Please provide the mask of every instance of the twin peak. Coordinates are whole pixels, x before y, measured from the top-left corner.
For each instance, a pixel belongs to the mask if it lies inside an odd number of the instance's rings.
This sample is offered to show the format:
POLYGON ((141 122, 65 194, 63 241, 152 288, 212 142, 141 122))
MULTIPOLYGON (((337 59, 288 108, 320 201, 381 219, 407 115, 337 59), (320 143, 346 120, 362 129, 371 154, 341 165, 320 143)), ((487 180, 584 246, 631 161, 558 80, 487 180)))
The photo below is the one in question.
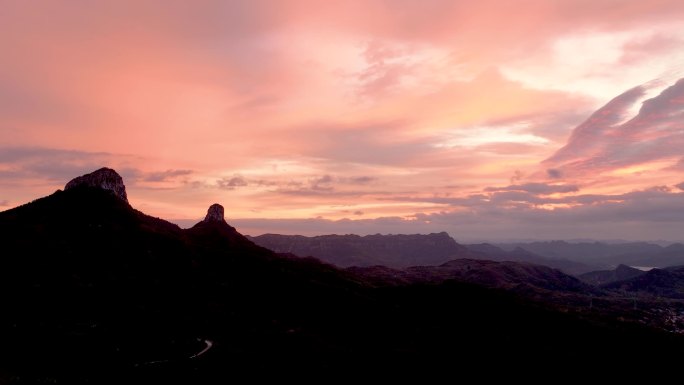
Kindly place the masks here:
MULTIPOLYGON (((66 184, 65 190, 69 190, 78 187, 93 187, 98 188, 112 192, 115 196, 127 203, 128 203, 127 195, 123 179, 115 170, 108 168, 101 168, 91 173, 80 176, 73 179, 66 184)), ((206 216, 203 222, 218 222, 225 223, 224 214, 224 207, 219 204, 212 204, 209 208, 206 216)))

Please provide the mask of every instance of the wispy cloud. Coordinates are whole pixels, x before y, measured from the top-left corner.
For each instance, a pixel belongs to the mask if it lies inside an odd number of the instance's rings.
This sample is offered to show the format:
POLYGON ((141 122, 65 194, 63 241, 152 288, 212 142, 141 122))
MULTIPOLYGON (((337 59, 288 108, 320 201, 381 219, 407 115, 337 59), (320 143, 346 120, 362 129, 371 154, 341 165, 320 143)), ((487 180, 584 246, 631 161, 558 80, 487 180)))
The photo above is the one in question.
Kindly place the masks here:
POLYGON ((121 162, 123 156, 117 155, 111 153, 74 150, 67 150, 42 147, 22 146, 0 148, 0 165, 4 165, 4 174, 9 180, 13 179, 19 181, 31 178, 39 178, 54 181, 67 181, 74 177, 111 164, 121 162))
POLYGON ((534 183, 526 183, 528 184, 512 185, 504 187, 488 187, 483 190, 488 192, 519 191, 543 195, 547 195, 557 193, 567 193, 579 191, 579 187, 575 185, 556 184, 534 183))
POLYGON ((659 95, 644 101, 637 115, 632 117, 628 114, 633 105, 644 98, 648 85, 635 87, 612 100, 574 130, 567 144, 544 162, 555 176, 588 173, 596 174, 660 160, 677 159, 681 156, 681 147, 684 143, 684 78, 664 89, 659 95))
POLYGON ((193 174, 193 170, 177 169, 171 169, 163 171, 151 172, 145 174, 142 178, 143 180, 149 182, 163 182, 175 179, 179 177, 189 176, 189 175, 193 174))
POLYGON ((371 183, 378 180, 378 178, 377 177, 367 176, 354 176, 350 177, 341 179, 345 182, 352 184, 366 184, 371 183))
POLYGON ((232 177, 219 179, 216 183, 217 186, 222 189, 226 189, 231 190, 240 187, 248 186, 249 182, 242 176, 237 175, 232 177))

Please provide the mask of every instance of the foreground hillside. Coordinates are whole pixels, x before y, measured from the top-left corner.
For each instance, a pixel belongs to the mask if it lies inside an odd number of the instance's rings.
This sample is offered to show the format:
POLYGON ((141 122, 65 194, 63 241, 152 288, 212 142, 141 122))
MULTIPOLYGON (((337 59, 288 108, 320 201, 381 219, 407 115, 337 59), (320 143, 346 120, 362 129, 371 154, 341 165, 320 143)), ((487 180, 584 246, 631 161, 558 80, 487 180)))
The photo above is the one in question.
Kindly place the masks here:
MULTIPOLYGON (((548 369, 579 365, 605 367, 606 359, 643 364, 666 362, 684 351, 684 343, 675 335, 542 299, 554 293, 590 291, 580 282, 552 269, 508 263, 503 270, 485 262, 450 262, 437 271, 414 269, 412 274, 439 279, 405 279, 401 282, 354 270, 340 270, 315 259, 279 254, 254 244, 225 222, 222 207, 213 204, 205 219, 187 231, 133 209, 127 201, 119 175, 105 168, 67 185, 68 189, 0 214, 0 243, 4 246, 0 264, 0 301, 5 315, 0 319, 0 383, 216 383, 230 382, 238 376, 296 378, 324 375, 423 373, 484 365, 510 369, 528 365, 548 369), (482 279, 463 280, 475 266, 511 286, 481 285, 482 279), (530 299, 529 292, 510 289, 524 287, 547 294, 530 299)), ((514 376, 516 372, 482 372, 482 378, 499 375, 514 376)))

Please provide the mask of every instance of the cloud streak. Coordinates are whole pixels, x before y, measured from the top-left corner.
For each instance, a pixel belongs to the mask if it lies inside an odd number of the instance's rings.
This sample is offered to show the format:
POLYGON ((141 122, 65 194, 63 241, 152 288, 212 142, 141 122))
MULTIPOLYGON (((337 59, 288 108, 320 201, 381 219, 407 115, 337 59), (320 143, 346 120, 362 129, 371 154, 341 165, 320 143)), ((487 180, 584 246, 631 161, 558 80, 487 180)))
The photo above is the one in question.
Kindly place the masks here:
POLYGON ((179 177, 190 176, 193 172, 193 170, 184 170, 182 169, 178 170, 174 170, 171 169, 163 171, 155 172, 151 172, 147 174, 143 177, 143 180, 149 182, 163 182, 171 180, 174 180, 179 177))
POLYGON ((645 96, 647 86, 635 87, 612 100, 574 130, 567 144, 544 162, 550 169, 555 170, 561 174, 592 173, 596 174, 660 160, 673 160, 679 158, 684 140, 684 78, 666 88, 658 95, 643 102, 636 116, 628 117, 628 110, 645 96))
POLYGON ((537 194, 546 195, 557 193, 570 193, 580 191, 577 185, 556 185, 540 183, 526 183, 528 184, 516 185, 511 185, 504 187, 488 187, 483 190, 489 192, 512 191, 519 191, 537 194))

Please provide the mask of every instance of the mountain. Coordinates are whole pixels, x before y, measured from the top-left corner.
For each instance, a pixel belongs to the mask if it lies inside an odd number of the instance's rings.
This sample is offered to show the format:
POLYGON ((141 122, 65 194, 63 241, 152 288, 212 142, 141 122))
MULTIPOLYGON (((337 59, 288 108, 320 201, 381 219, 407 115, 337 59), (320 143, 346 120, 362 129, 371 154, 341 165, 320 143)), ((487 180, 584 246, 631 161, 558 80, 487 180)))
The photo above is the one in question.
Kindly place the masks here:
POLYGON ((475 244, 465 245, 471 252, 475 253, 474 258, 496 261, 515 261, 531 263, 546 266, 560 270, 567 274, 580 274, 595 270, 597 266, 585 263, 578 262, 565 259, 557 259, 544 257, 531 252, 521 247, 516 247, 511 250, 506 250, 488 243, 475 244))
POLYGON ((414 266, 440 265, 454 259, 464 258, 500 261, 515 261, 533 263, 559 269, 569 274, 578 274, 595 270, 597 266, 561 259, 555 259, 543 257, 521 248, 507 251, 490 244, 460 245, 445 232, 423 235, 418 234, 408 235, 329 235, 309 237, 294 235, 267 234, 248 238, 257 244, 280 253, 291 253, 296 255, 311 256, 340 267, 358 266, 362 267, 383 266, 399 269, 414 266))
POLYGON ((281 379, 324 379, 332 376, 397 375, 440 376, 484 364, 500 370, 479 373, 480 378, 516 377, 518 368, 532 364, 540 368, 562 370, 570 362, 582 362, 584 367, 605 368, 606 356, 624 363, 666 363, 684 351, 681 338, 638 324, 575 309, 570 305, 544 300, 556 291, 562 295, 579 284, 560 272, 511 262, 491 266, 482 261, 452 262, 433 270, 420 268, 408 270, 412 278, 401 284, 373 283, 363 274, 338 268, 315 259, 276 253, 251 242, 225 221, 221 205, 211 205, 204 220, 187 230, 134 209, 128 202, 124 184, 114 170, 102 169, 70 181, 65 189, 0 214, 0 307, 0 384, 66 383, 73 384, 227 383, 246 376, 256 380, 275 374, 281 379), (633 350, 650 352, 647 357, 636 357, 633 350), (468 282, 495 282, 489 287, 468 282), (604 347, 586 350, 587 345, 604 347))
MULTIPOLYGON (((117 180, 109 180, 107 184, 95 186, 88 183, 68 183, 68 188, 22 206, 0 213, 0 229, 3 251, 0 261, 0 299, 5 314, 0 321, 0 330, 2 362, 26 377, 34 367, 38 376, 61 369, 70 372, 77 366, 98 368, 108 372, 129 362, 142 361, 168 350, 171 357, 192 348, 194 338, 183 325, 184 319, 180 317, 191 304, 191 261, 186 255, 181 229, 172 224, 146 215, 132 208, 122 194, 116 194, 117 180), (173 349, 167 341, 181 341, 173 349)), ((110 173, 106 168, 93 173, 92 183, 110 173)))
POLYGON ((353 267, 346 269, 356 274, 362 276, 372 284, 377 286, 390 285, 403 285, 409 283, 440 283, 450 280, 473 283, 487 287, 500 288, 515 291, 526 291, 529 295, 531 291, 546 292, 571 292, 587 294, 596 293, 594 289, 577 279, 558 270, 544 266, 521 262, 502 261, 498 262, 485 260, 463 259, 456 259, 438 266, 415 266, 400 270, 383 267, 353 267))
POLYGON ((607 289, 618 290, 624 292, 630 292, 648 296, 680 299, 684 299, 684 267, 680 266, 666 269, 653 269, 643 274, 625 280, 612 282, 602 286, 607 289))
POLYGON ((496 245, 506 250, 512 250, 519 247, 536 254, 547 258, 558 259, 563 259, 585 263, 611 263, 618 260, 611 260, 610 257, 626 254, 647 254, 660 252, 663 248, 659 245, 643 242, 638 242, 611 244, 599 242, 582 242, 574 243, 556 240, 557 241, 498 244, 496 245))
MULTIPOLYGON (((0 322, 0 381, 4 369, 32 377, 54 372, 63 382, 78 383, 103 374, 140 372, 147 362, 179 360, 197 353, 202 346, 197 340, 210 336, 219 341, 231 340, 240 354, 249 357, 264 349, 293 349, 306 342, 298 339, 270 341, 268 333, 284 334, 292 328, 301 328, 300 321, 316 305, 316 314, 325 319, 346 319, 338 313, 347 311, 348 298, 357 298, 348 292, 359 289, 360 285, 329 266, 311 259, 285 259, 249 241, 223 220, 220 206, 211 206, 205 220, 187 231, 163 220, 146 215, 132 208, 127 200, 120 177, 113 170, 102 169, 69 182, 64 190, 22 206, 0 213, 0 239, 3 249, 0 265, 0 300, 4 314, 0 322)), ((354 300, 354 306, 365 307, 363 300, 354 300)))
POLYGON ((597 286, 613 283, 614 282, 628 280, 646 274, 644 271, 621 264, 613 270, 603 270, 590 272, 579 275, 578 278, 584 282, 597 286))
POLYGON ((504 250, 509 251, 520 248, 549 259, 562 259, 581 263, 596 267, 610 267, 622 264, 632 266, 661 267, 684 265, 684 244, 678 243, 672 244, 666 247, 646 242, 637 242, 613 244, 598 242, 589 242, 573 243, 562 241, 552 241, 548 242, 541 242, 498 244, 504 250))
POLYGON ((631 252, 608 257, 603 260, 607 263, 616 263, 616 262, 628 264, 634 266, 657 267, 662 268, 672 266, 684 265, 684 245, 680 243, 677 243, 648 252, 631 252))
POLYGON ((290 235, 266 234, 249 238, 257 244, 278 252, 314 257, 341 267, 382 265, 399 268, 418 265, 438 265, 453 259, 472 256, 467 248, 459 244, 445 232, 422 235, 418 234, 408 235, 369 235, 365 236, 351 235, 327 235, 310 237, 290 235))

